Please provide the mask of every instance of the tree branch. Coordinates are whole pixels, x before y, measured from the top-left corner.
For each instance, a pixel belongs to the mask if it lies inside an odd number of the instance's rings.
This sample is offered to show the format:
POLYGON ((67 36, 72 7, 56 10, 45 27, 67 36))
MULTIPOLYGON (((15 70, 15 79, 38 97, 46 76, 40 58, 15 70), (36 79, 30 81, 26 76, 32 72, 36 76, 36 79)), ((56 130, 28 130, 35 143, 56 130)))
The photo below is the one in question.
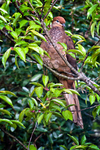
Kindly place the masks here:
POLYGON ((12 138, 16 141, 21 145, 22 145, 22 147, 26 150, 28 150, 23 144, 22 142, 17 139, 17 138, 6 131, 1 127, 0 128, 5 134, 6 134, 12 138))
POLYGON ((30 150, 29 147, 34 133, 37 126, 37 121, 31 135, 28 146, 28 150, 30 150))

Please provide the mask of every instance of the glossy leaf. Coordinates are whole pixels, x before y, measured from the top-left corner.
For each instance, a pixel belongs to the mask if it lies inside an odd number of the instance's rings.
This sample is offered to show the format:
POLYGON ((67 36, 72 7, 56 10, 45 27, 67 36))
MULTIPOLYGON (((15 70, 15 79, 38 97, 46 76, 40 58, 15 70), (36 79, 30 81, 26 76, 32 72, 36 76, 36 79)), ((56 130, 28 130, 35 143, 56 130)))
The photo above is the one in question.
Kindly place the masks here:
POLYGON ((59 104, 64 107, 65 107, 67 106, 63 103, 64 102, 59 99, 52 99, 51 102, 54 102, 59 104))
POLYGON ((25 127, 20 121, 16 120, 11 120, 12 122, 13 123, 21 126, 25 128, 25 127))
POLYGON ((94 33, 95 29, 96 21, 92 23, 91 27, 91 31, 92 37, 94 37, 94 33))
POLYGON ((89 8, 87 15, 87 19, 89 17, 96 8, 98 5, 99 4, 97 4, 93 5, 93 6, 89 8))
POLYGON ((41 78, 42 74, 35 74, 31 79, 32 82, 39 80, 41 78))
POLYGON ((42 79, 44 86, 46 86, 49 80, 49 77, 45 75, 44 76, 43 74, 42 79))
POLYGON ((40 124, 43 119, 44 114, 43 114, 39 116, 37 120, 38 124, 40 124))
POLYGON ((7 23, 6 19, 2 16, 0 14, 0 19, 6 23, 7 23))
POLYGON ((36 99, 31 97, 32 100, 35 105, 38 106, 38 103, 36 99))
POLYGON ((79 143, 76 137, 72 136, 69 134, 67 134, 73 141, 76 145, 79 145, 79 143))
POLYGON ((68 120, 68 119, 72 121, 73 119, 72 113, 68 110, 64 110, 66 111, 62 111, 62 114, 65 119, 68 120))
POLYGON ((13 92, 9 91, 0 91, 0 93, 7 94, 11 95, 16 97, 16 96, 13 92))
POLYGON ((45 41, 46 41, 45 37, 41 34, 34 30, 30 30, 33 34, 34 35, 38 36, 40 38, 45 41))
POLYGON ((8 97, 4 95, 0 95, 0 99, 1 99, 7 103, 11 106, 13 107, 12 101, 11 101, 9 97, 8 99, 8 97))
POLYGON ((11 114, 8 110, 4 109, 0 109, 0 112, 6 114, 10 116, 11 114))
POLYGON ((43 65, 43 61, 39 55, 35 54, 33 54, 33 55, 37 61, 41 66, 43 65))
POLYGON ((52 115, 51 111, 50 113, 46 114, 44 114, 44 116, 46 123, 48 123, 52 115))
POLYGON ((43 87, 36 87, 35 90, 35 92, 39 98, 42 96, 43 92, 43 87))
POLYGON ((86 141, 86 136, 84 134, 81 139, 81 145, 84 145, 86 141))
POLYGON ((2 62, 5 68, 6 65, 6 62, 8 58, 9 57, 11 52, 11 48, 9 48, 4 54, 2 58, 2 62))
POLYGON ((18 47, 15 47, 14 49, 22 60, 25 61, 26 60, 26 56, 25 53, 22 48, 18 47))
POLYGON ((89 97, 89 98, 91 105, 95 102, 95 95, 91 94, 89 97))
POLYGON ((8 119, 0 119, 0 122, 5 122, 10 124, 10 125, 14 124, 8 119))

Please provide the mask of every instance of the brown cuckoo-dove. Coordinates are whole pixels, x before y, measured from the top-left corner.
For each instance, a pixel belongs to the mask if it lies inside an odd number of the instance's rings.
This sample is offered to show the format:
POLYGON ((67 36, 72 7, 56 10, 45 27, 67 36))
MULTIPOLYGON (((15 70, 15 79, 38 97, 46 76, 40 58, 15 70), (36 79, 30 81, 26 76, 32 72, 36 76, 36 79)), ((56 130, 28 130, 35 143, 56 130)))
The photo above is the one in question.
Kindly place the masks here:
MULTIPOLYGON (((71 49, 75 49, 74 44, 71 38, 67 35, 66 34, 64 30, 65 19, 63 17, 59 16, 58 16, 54 18, 52 23, 52 27, 49 32, 49 34, 54 43, 57 47, 57 48, 61 53, 74 68, 77 69, 77 66, 76 61, 71 55, 64 53, 66 52, 62 50, 65 49, 57 42, 65 43, 67 46, 67 50, 71 49)), ((43 62, 53 69, 57 70, 60 73, 66 75, 70 77, 73 77, 73 72, 72 74, 71 70, 65 63, 56 51, 52 45, 50 41, 46 35, 45 37, 47 41, 48 42, 42 41, 41 46, 45 51, 47 51, 50 56, 50 59, 48 56, 44 55, 43 60, 43 62)), ((69 110, 72 112, 73 116, 73 122, 82 128, 83 128, 83 123, 80 108, 79 99, 78 101, 78 96, 75 94, 70 94, 64 93, 64 95, 67 105, 74 104, 74 105, 69 107, 69 110)), ((67 80, 63 78, 59 77, 58 78, 60 83, 62 83, 65 88, 68 89, 75 89, 75 81, 73 80, 67 80)))

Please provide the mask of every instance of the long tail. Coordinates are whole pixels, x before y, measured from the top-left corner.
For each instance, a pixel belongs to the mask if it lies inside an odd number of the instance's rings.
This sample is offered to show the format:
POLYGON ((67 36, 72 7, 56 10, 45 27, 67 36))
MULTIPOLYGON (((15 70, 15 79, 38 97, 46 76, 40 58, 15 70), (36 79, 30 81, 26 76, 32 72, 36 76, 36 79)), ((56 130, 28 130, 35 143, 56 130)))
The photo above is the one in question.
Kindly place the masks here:
MULTIPOLYGON (((67 105, 74 104, 74 105, 69 107, 69 110, 72 112, 73 116, 73 121, 74 123, 82 128, 83 128, 83 123, 81 114, 79 100, 78 101, 78 96, 75 94, 71 95, 73 94, 64 94, 64 95, 67 105)), ((61 83, 62 83, 67 90, 69 88, 68 83, 68 81, 60 79, 59 78, 60 82, 61 83)), ((73 87, 75 90, 75 82, 73 82, 73 87)))

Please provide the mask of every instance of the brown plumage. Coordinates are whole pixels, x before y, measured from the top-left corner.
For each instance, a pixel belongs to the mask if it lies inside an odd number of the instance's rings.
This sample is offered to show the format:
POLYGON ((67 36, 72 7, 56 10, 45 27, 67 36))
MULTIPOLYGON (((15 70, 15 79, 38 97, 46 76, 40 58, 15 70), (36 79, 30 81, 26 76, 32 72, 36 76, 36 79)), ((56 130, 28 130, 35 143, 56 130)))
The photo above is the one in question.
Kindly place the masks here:
MULTIPOLYGON (((55 44, 60 52, 61 52, 64 57, 67 58, 68 62, 76 69, 77 69, 77 66, 76 61, 72 56, 68 54, 66 56, 65 51, 63 51, 63 47, 59 44, 57 42, 65 43, 67 45, 67 49, 75 49, 74 44, 71 38, 65 34, 64 29, 65 19, 62 17, 58 16, 53 19, 52 27, 49 32, 49 34, 55 44)), ((56 70, 60 73, 66 75, 70 77, 74 77, 70 74, 67 73, 72 73, 71 70, 64 62, 58 54, 52 45, 46 35, 45 37, 47 41, 47 42, 42 41, 41 45, 41 49, 42 48, 47 51, 51 58, 51 60, 48 56, 44 55, 43 59, 44 63, 45 63, 50 67, 56 70)), ((76 105, 69 108, 73 115, 73 119, 74 123, 78 125, 82 128, 83 128, 83 123, 81 114, 80 109, 79 101, 77 95, 73 94, 74 95, 68 94, 64 94, 65 99, 67 103, 67 105, 74 104, 76 105)), ((75 89, 75 81, 71 80, 67 80, 60 77, 58 77, 60 83, 62 83, 66 89, 75 89)))

